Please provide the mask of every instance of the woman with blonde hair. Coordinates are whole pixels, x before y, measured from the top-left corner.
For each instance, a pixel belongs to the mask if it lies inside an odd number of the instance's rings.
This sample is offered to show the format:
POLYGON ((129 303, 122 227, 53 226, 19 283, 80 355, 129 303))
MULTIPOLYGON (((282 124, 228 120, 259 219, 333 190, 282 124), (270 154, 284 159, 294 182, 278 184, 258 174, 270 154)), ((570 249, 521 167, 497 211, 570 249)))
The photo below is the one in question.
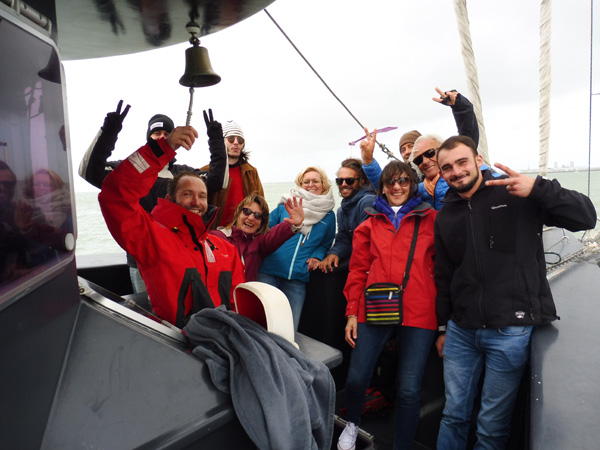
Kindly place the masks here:
POLYGON ((306 293, 306 284, 309 280, 309 271, 316 269, 330 247, 335 236, 335 215, 332 211, 335 205, 330 183, 324 171, 317 167, 311 166, 300 172, 295 181, 296 185, 289 193, 283 195, 278 206, 271 215, 268 225, 273 226, 284 221, 288 216, 284 206, 288 199, 295 197, 302 199, 302 205, 304 212, 304 222, 297 236, 290 238, 276 251, 265 259, 259 269, 258 280, 279 288, 287 297, 290 303, 293 315, 295 328, 297 331, 306 293))
POLYGON ((265 199, 256 192, 244 198, 237 207, 234 213, 232 222, 226 227, 219 227, 209 233, 226 240, 235 245, 244 264, 246 281, 256 281, 259 266, 264 258, 272 253, 296 233, 302 226, 304 218, 304 212, 302 208, 302 199, 292 198, 287 199, 283 205, 288 215, 283 222, 278 224, 271 229, 269 227, 269 208, 265 199))

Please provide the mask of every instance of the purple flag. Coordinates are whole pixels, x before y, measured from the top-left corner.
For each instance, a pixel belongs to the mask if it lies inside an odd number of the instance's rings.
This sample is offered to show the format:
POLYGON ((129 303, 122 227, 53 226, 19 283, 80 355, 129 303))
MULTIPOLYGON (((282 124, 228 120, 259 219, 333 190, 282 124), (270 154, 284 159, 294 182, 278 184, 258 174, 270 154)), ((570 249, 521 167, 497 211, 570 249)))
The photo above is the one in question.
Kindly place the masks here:
MULTIPOLYGON (((379 129, 378 128, 377 133, 381 133, 397 129, 399 127, 384 127, 386 128, 379 129)), ((353 146, 358 142, 359 142, 367 137, 365 135, 360 138, 354 141, 350 142, 349 141, 349 145, 353 146)))

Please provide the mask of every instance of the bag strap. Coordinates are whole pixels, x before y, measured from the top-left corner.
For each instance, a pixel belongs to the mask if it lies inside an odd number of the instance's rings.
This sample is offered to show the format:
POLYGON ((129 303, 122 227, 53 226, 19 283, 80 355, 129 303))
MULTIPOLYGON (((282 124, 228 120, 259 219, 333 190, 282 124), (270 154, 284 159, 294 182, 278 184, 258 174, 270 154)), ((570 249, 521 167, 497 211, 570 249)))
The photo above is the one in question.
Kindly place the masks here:
POLYGON ((413 236, 411 246, 408 257, 406 267, 402 284, 400 288, 401 292, 405 290, 407 283, 409 279, 409 275, 416 246, 421 216, 416 216, 415 220, 415 224, 413 236))

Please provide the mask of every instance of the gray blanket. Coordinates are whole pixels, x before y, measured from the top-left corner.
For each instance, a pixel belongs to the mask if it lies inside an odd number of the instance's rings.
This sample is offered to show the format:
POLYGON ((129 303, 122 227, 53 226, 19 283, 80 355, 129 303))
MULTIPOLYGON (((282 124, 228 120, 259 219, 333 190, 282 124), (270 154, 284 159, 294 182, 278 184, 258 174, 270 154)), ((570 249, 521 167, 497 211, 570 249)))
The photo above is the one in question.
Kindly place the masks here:
POLYGON ((218 390, 231 394, 233 405, 240 422, 251 439, 261 449, 285 450, 330 449, 333 429, 335 386, 329 370, 324 364, 310 360, 285 339, 266 330, 248 318, 220 307, 215 309, 206 308, 194 315, 183 329, 193 347, 193 354, 207 363, 212 381, 218 390))

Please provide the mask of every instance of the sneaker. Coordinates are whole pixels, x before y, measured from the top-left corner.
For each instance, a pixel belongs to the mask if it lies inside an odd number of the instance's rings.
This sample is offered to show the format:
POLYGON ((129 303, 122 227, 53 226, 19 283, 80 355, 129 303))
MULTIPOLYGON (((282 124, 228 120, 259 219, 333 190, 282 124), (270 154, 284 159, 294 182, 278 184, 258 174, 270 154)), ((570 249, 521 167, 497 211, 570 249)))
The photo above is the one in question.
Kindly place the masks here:
POLYGON ((388 402, 385 397, 380 391, 375 388, 369 388, 367 391, 361 415, 367 416, 371 416, 381 414, 386 414, 393 409, 393 405, 388 402))
POLYGON ((342 432, 339 438, 337 445, 337 450, 355 450, 355 445, 357 438, 359 429, 353 422, 348 422, 346 426, 342 432))

